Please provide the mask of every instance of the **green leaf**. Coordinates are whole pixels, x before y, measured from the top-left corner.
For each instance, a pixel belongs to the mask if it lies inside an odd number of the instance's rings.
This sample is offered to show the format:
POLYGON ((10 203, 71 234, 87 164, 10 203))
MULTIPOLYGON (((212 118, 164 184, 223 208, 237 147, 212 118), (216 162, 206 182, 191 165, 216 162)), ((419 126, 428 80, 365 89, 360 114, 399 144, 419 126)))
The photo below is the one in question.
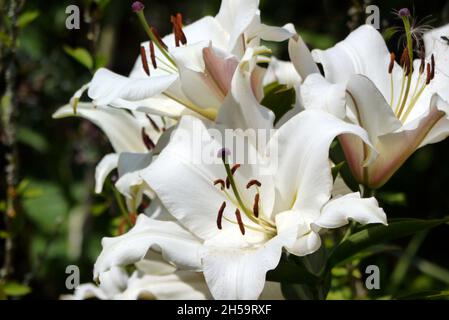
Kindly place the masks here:
POLYGON ((24 144, 29 146, 35 150, 40 153, 45 153, 48 149, 48 144, 46 140, 41 134, 36 131, 29 128, 24 127, 20 127, 18 128, 17 137, 18 141, 24 144))
POLYGON ((427 236, 427 231, 422 232, 418 233, 413 237, 401 258, 399 260, 391 274, 390 281, 390 292, 395 293, 401 284, 404 280, 407 274, 407 272, 412 262, 413 257, 416 255, 420 247, 427 236))
POLYGON ((8 296, 17 297, 26 295, 30 293, 32 289, 28 286, 15 282, 7 282, 4 286, 3 291, 4 289, 4 293, 8 296))
POLYGON ((449 291, 423 291, 421 292, 407 293, 392 297, 394 298, 392 299, 401 300, 438 300, 445 299, 445 300, 449 299, 449 291))
POLYGON ((107 57, 106 57, 102 55, 97 55, 95 59, 95 69, 97 69, 105 67, 107 65, 108 61, 107 57))
POLYGON ((305 42, 310 45, 314 48, 319 49, 326 49, 331 47, 336 44, 337 40, 332 36, 326 35, 328 34, 317 33, 312 31, 304 30, 300 30, 299 33, 305 42))
POLYGON ((379 225, 366 228, 350 236, 335 249, 328 260, 328 267, 332 268, 350 259, 359 252, 372 246, 376 245, 414 234, 418 232, 430 229, 449 222, 449 218, 433 220, 405 219, 402 219, 390 222, 388 226, 379 225))
POLYGON ((64 51, 73 58, 88 69, 92 70, 94 66, 94 61, 90 53, 84 48, 79 47, 75 48, 72 48, 68 46, 64 46, 64 51))
POLYGON ((275 82, 266 86, 264 89, 265 95, 261 103, 261 104, 269 109, 274 112, 275 116, 275 122, 282 118, 283 115, 293 108, 295 102, 296 96, 295 90, 284 85, 281 85, 275 82))
POLYGON ((27 217, 44 232, 49 233, 54 232, 54 228, 62 218, 68 215, 69 206, 60 187, 54 183, 43 181, 30 181, 29 187, 27 189, 24 194, 23 204, 27 217))
POLYGON ((40 13, 38 10, 30 10, 32 11, 27 11, 21 14, 18 19, 17 24, 19 28, 24 28, 32 22, 39 17, 40 13))
POLYGON ((332 171, 333 181, 334 179, 334 182, 337 177, 339 173, 345 164, 345 161, 343 161, 337 164, 333 167, 332 166, 332 171))
POLYGON ((331 159, 334 164, 338 164, 339 168, 338 167, 338 172, 345 183, 351 190, 355 192, 359 191, 359 185, 354 178, 350 169, 348 165, 342 148, 338 140, 334 140, 334 145, 331 149, 329 154, 331 159))
POLYGON ((314 285, 318 283, 319 279, 311 273, 304 267, 298 264, 293 261, 283 258, 275 270, 272 270, 267 273, 267 281, 271 281, 275 282, 295 284, 305 284, 314 285))

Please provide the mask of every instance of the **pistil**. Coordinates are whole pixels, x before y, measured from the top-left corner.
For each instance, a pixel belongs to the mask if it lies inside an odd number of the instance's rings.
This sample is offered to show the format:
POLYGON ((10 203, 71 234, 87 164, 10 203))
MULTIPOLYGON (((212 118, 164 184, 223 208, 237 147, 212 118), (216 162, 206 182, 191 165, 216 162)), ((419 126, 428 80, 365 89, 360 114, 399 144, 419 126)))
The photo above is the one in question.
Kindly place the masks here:
POLYGON ((158 35, 156 30, 155 29, 150 27, 144 15, 144 8, 143 4, 139 2, 135 2, 132 7, 133 7, 133 10, 137 15, 145 31, 150 39, 158 48, 161 52, 166 58, 173 66, 176 66, 176 62, 174 61, 170 55, 167 50, 167 46, 163 43, 161 39, 158 35))

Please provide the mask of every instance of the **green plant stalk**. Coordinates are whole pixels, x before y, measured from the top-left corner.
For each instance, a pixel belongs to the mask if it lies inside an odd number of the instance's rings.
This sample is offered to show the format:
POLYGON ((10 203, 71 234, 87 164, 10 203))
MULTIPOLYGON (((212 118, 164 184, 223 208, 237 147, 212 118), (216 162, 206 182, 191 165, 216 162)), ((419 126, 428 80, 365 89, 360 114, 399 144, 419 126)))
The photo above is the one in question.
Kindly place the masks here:
POLYGON ((17 213, 16 206, 17 197, 16 187, 18 183, 17 173, 18 169, 17 160, 16 132, 15 119, 17 113, 17 109, 15 93, 16 77, 16 58, 17 40, 19 28, 17 22, 20 11, 25 1, 13 0, 9 2, 7 14, 11 23, 9 27, 7 26, 8 35, 11 40, 11 45, 5 50, 8 57, 5 75, 6 90, 1 99, 1 115, 2 125, 4 129, 4 136, 3 143, 6 147, 5 158, 6 164, 5 169, 6 191, 6 214, 4 215, 6 230, 9 235, 5 240, 5 249, 3 265, 0 274, 1 278, 6 279, 10 277, 13 270, 13 261, 14 243, 12 229, 13 220, 17 213))

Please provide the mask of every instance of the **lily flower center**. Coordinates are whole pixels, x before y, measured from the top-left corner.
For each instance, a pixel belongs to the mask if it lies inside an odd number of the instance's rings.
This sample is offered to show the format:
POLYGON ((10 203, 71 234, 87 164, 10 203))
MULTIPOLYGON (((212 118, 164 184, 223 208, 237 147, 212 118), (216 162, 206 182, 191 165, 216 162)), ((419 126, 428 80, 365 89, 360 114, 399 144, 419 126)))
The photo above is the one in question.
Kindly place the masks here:
POLYGON ((225 209, 227 205, 226 200, 222 203, 218 211, 217 220, 217 228, 222 231, 222 221, 223 219, 238 226, 242 235, 245 235, 247 229, 263 233, 271 237, 275 236, 277 234, 275 223, 265 216, 260 204, 260 187, 263 185, 257 180, 251 180, 247 182, 246 189, 256 188, 253 205, 251 206, 247 206, 242 199, 239 187, 234 179, 234 175, 241 166, 238 164, 230 165, 227 160, 228 153, 228 149, 222 149, 219 154, 223 162, 227 176, 225 179, 218 179, 213 182, 215 186, 219 186, 221 191, 223 192, 228 200, 237 207, 233 217, 229 217, 225 216, 225 209), (253 224, 245 223, 242 218, 243 213, 253 224))
MULTIPOLYGON (((409 14, 399 14, 403 22, 407 41, 407 44, 402 53, 400 60, 400 64, 403 69, 400 93, 394 110, 396 116, 403 124, 407 119, 414 107, 426 88, 434 78, 435 74, 435 60, 432 54, 430 63, 426 63, 425 58, 425 53, 421 49, 420 54, 421 62, 419 70, 419 74, 414 86, 412 84, 413 78, 413 40, 409 14)), ((388 71, 390 75, 391 84, 390 89, 390 104, 392 108, 395 101, 394 82, 394 76, 393 71, 395 63, 395 54, 391 53, 388 71)))

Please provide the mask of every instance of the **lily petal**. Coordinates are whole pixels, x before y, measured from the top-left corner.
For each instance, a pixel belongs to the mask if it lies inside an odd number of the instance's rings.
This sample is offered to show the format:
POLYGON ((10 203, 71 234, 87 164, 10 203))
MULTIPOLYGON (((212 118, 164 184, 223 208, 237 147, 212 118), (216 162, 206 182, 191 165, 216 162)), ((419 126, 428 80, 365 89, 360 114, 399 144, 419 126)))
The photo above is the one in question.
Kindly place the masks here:
POLYGON ((160 221, 149 218, 144 215, 140 215, 137 220, 136 225, 127 233, 121 236, 113 238, 103 238, 102 243, 103 249, 96 262, 94 268, 94 278, 98 278, 100 274, 116 266, 123 266, 134 263, 142 259, 151 248, 162 252, 165 260, 183 268, 197 271, 200 267, 200 261, 199 254, 200 242, 190 233, 174 222, 168 221, 160 221))
POLYGON ((88 94, 93 101, 94 105, 101 106, 105 106, 119 99, 134 101, 142 100, 151 97, 158 95, 168 89, 178 78, 177 74, 159 76, 155 76, 143 78, 130 78, 119 75, 101 67, 94 75, 89 87, 88 94))
MULTIPOLYGON (((316 110, 307 110, 294 117, 281 127, 271 140, 268 149, 268 153, 273 158, 276 154, 278 158, 277 167, 278 169, 274 178, 277 192, 275 212, 280 212, 292 209, 296 209, 304 215, 306 220, 313 221, 321 208, 330 198, 333 183, 328 155, 330 146, 334 138, 342 134, 349 134, 357 136, 364 141, 367 145, 372 147, 367 134, 362 128, 345 122, 325 112, 316 110)), ((370 156, 375 157, 375 151, 370 156)))
POLYGON ((80 103, 77 108, 77 114, 75 115, 71 106, 70 105, 66 105, 57 110, 52 117, 57 119, 72 116, 79 116, 87 119, 97 125, 107 136, 112 146, 117 153, 126 152, 146 152, 146 148, 141 138, 140 125, 130 114, 125 111, 108 107, 95 107, 90 103, 80 103))
POLYGON ((313 73, 307 77, 301 87, 301 96, 305 109, 317 109, 322 110, 334 115, 340 119, 344 119, 346 115, 346 87, 342 84, 332 84, 324 79, 324 77, 317 73, 313 73))
POLYGON ((217 20, 230 35, 228 49, 231 53, 235 49, 238 40, 248 27, 249 27, 259 10, 259 0, 223 0, 219 12, 216 17, 217 20))
POLYGON ((310 51, 305 43, 302 38, 298 35, 297 35, 289 40, 289 48, 288 46, 290 58, 296 69, 298 73, 302 79, 306 79, 310 74, 317 73, 319 74, 320 72, 312 56, 310 51))
POLYGON ((377 200, 374 197, 370 198, 361 198, 359 193, 352 193, 341 197, 330 200, 322 209, 320 217, 311 224, 317 232, 319 228, 329 229, 338 228, 348 224, 350 219, 362 224, 368 224, 379 223, 387 225, 387 218, 383 209, 379 207, 377 200))
MULTIPOLYGON (((326 79, 333 83, 346 83, 352 75, 357 74, 365 75, 374 82, 386 99, 390 100, 390 76, 388 72, 388 68, 390 61, 390 53, 381 34, 372 25, 364 25, 350 33, 348 37, 331 48, 326 50, 313 50, 312 54, 315 61, 323 66, 326 79)), ((402 71, 400 67, 396 65, 393 71, 396 81, 400 86, 400 79, 402 79, 402 71)), ((396 89, 395 92, 400 92, 396 89)))
POLYGON ((376 141, 377 137, 398 130, 402 125, 395 115, 392 109, 374 83, 368 77, 361 75, 352 75, 349 80, 347 87, 347 90, 349 94, 348 103, 352 103, 355 110, 354 112, 357 116, 360 126, 364 128, 368 133, 372 141, 376 141))
POLYGON ((109 154, 103 157, 103 158, 97 166, 96 168, 95 175, 95 193, 99 194, 102 192, 104 183, 108 175, 116 168, 117 168, 118 164, 119 155, 117 154, 109 154))
POLYGON ((278 264, 282 253, 282 249, 284 242, 282 238, 277 236, 256 249, 246 249, 248 250, 207 247, 207 241, 205 251, 202 256, 203 266, 203 271, 209 288, 214 298, 220 300, 246 300, 257 299, 263 290, 267 271, 274 269, 278 264))

